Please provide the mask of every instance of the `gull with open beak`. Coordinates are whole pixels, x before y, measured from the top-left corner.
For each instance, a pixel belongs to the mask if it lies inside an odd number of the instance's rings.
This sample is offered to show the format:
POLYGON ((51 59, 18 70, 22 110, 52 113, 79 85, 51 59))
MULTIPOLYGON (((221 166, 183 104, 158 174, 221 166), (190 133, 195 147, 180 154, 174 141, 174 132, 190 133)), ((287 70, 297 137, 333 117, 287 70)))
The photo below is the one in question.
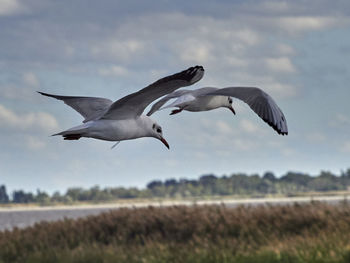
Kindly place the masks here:
POLYGON ((115 145, 123 140, 128 140, 143 137, 153 137, 160 140, 169 150, 169 145, 162 135, 162 127, 149 117, 142 114, 146 107, 155 100, 180 88, 194 84, 203 77, 204 71, 203 66, 195 66, 181 72, 160 79, 147 87, 136 92, 128 95, 114 102, 108 99, 93 97, 64 96, 54 95, 42 92, 40 94, 64 101, 64 103, 68 105, 78 112, 85 118, 83 124, 53 135, 59 135, 63 136, 64 140, 77 140, 83 137, 92 138, 109 141, 118 141, 115 145))
POLYGON ((174 110, 169 114, 171 115, 179 113, 184 110, 193 112, 206 111, 222 107, 227 108, 234 114, 235 114, 232 104, 232 97, 239 99, 248 104, 253 111, 262 119, 267 123, 280 135, 288 135, 288 130, 287 123, 283 113, 272 98, 267 93, 260 89, 255 87, 229 87, 220 89, 212 87, 207 87, 194 90, 178 90, 169 94, 155 103, 147 114, 149 117, 156 111, 172 107, 176 107, 179 108, 174 110), (176 100, 172 103, 164 107, 162 106, 172 99, 176 100))

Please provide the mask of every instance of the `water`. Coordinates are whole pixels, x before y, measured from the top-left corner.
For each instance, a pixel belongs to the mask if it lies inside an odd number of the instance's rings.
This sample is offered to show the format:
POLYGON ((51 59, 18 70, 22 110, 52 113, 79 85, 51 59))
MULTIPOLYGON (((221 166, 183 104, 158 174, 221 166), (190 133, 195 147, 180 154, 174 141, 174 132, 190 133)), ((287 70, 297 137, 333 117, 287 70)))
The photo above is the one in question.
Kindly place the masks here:
POLYGON ((43 221, 53 221, 64 220, 64 218, 68 218, 75 219, 92 215, 96 215, 110 210, 114 208, 98 208, 94 209, 91 208, 87 209, 66 209, 52 210, 54 209, 46 210, 34 210, 12 211, 0 211, 0 231, 13 229, 14 227, 23 228, 34 225, 36 223, 43 221))

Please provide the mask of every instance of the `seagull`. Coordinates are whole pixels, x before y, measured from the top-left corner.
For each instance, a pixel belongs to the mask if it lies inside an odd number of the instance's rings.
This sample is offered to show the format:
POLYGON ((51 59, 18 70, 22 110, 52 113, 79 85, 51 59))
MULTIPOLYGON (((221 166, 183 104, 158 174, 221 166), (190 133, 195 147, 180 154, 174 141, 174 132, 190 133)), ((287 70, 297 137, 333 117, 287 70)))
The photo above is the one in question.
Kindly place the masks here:
POLYGON ((74 109, 84 117, 83 124, 74 127, 51 136, 61 135, 66 140, 77 140, 84 137, 117 142, 113 147, 123 140, 128 140, 143 137, 153 137, 159 140, 169 149, 169 145, 162 135, 162 127, 148 116, 142 114, 146 107, 155 100, 180 88, 194 84, 202 78, 204 74, 204 70, 202 66, 195 66, 175 74, 162 78, 137 92, 128 95, 114 102, 105 98, 92 97, 64 96, 54 95, 37 91, 42 95, 61 100, 66 104, 74 109))
POLYGON ((288 130, 287 123, 284 115, 271 96, 259 88, 255 87, 229 87, 225 88, 206 87, 193 90, 177 90, 167 95, 154 104, 146 116, 150 116, 155 112, 159 110, 174 107, 179 108, 174 110, 169 114, 171 115, 179 113, 184 110, 194 112, 207 111, 222 107, 229 109, 235 115, 235 111, 232 105, 232 97, 239 99, 248 104, 251 109, 263 120, 273 128, 279 135, 288 135, 288 130), (174 102, 166 106, 162 107, 165 104, 171 99, 175 99, 174 102))

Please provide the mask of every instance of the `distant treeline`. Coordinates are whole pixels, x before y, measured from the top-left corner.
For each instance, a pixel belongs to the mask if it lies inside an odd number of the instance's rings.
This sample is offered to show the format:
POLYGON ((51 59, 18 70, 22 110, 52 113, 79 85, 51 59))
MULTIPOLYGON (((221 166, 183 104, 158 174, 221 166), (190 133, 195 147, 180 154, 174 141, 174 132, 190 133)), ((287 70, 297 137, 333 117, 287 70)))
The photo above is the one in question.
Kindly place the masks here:
POLYGON ((350 186, 350 169, 337 176, 329 172, 322 172, 317 176, 311 176, 307 174, 295 172, 289 172, 278 179, 272 172, 267 172, 261 176, 257 175, 235 174, 228 176, 218 177, 212 174, 201 176, 198 180, 178 179, 169 179, 164 181, 156 180, 149 183, 145 189, 117 187, 100 188, 99 186, 95 186, 89 189, 85 189, 78 187, 70 188, 63 194, 56 192, 51 195, 38 189, 36 193, 26 192, 22 190, 16 190, 9 196, 4 185, 0 185, 0 203, 39 203, 43 204, 58 203, 69 203, 83 201, 91 201, 95 202, 106 201, 111 201, 119 199, 142 198, 176 198, 189 197, 238 195, 261 196, 271 194, 291 195, 302 192, 347 190, 350 186))

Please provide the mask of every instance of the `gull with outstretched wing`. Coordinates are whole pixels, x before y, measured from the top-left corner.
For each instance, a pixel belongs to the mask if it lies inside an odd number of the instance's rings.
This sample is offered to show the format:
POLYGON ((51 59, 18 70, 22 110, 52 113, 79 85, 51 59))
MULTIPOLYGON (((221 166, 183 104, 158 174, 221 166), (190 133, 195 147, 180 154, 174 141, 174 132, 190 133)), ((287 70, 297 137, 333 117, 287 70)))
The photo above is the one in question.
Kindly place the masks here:
POLYGON ((178 109, 172 111, 170 115, 176 114, 184 110, 193 112, 206 111, 222 107, 227 108, 235 114, 235 112, 232 106, 232 97, 239 99, 248 104, 251 109, 264 121, 270 125, 278 134, 287 135, 288 131, 287 123, 283 113, 272 98, 267 93, 260 89, 255 87, 229 87, 220 89, 212 87, 206 87, 194 90, 178 90, 169 94, 155 103, 147 114, 149 117, 158 110, 173 107, 177 107, 178 109), (175 99, 174 102, 166 106, 162 107, 165 104, 171 99, 175 99))
POLYGON ((64 140, 76 140, 85 137, 118 142, 124 140, 134 139, 142 137, 153 137, 162 141, 168 149, 169 145, 162 135, 162 127, 148 116, 142 114, 146 107, 155 100, 180 88, 194 84, 203 77, 204 71, 203 66, 195 66, 175 74, 160 79, 147 87, 113 102, 109 99, 93 97, 64 96, 54 95, 42 92, 39 93, 62 101, 81 114, 84 118, 83 124, 53 135, 60 135, 64 137, 64 140))

